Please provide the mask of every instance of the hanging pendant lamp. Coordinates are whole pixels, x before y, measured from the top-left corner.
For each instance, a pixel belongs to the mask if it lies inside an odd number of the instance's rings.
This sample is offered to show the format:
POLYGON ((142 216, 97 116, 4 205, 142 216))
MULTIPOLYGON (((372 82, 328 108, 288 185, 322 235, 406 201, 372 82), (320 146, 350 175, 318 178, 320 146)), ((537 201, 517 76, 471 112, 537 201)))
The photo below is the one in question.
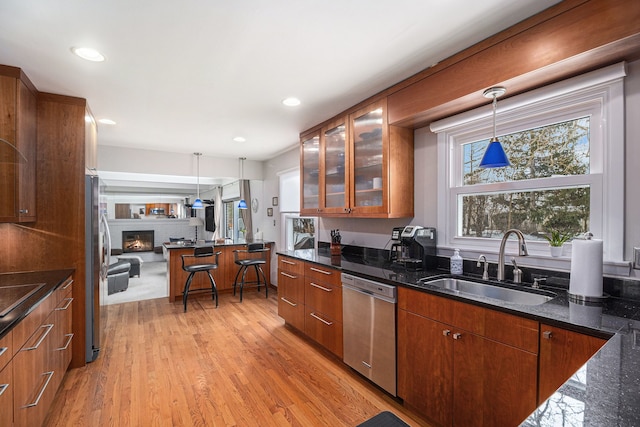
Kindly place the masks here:
POLYGON ((479 166, 483 168, 496 168, 510 166, 509 160, 503 148, 496 135, 496 119, 497 97, 502 96, 507 90, 503 87, 493 87, 484 91, 483 96, 487 98, 493 98, 493 138, 491 139, 482 159, 479 166))
MULTIPOLYGON (((239 158, 240 168, 240 185, 242 188, 243 184, 243 163, 245 159, 246 161, 246 157, 241 157, 239 158)), ((242 197, 238 205, 238 209, 248 209, 248 207, 246 202, 242 197)), ((242 189, 239 190, 242 192, 242 189)))
POLYGON ((197 195, 196 199, 190 208, 195 209, 203 209, 204 207, 202 201, 199 196, 199 159, 202 154, 202 153, 197 152, 193 154, 196 156, 197 162, 197 195))

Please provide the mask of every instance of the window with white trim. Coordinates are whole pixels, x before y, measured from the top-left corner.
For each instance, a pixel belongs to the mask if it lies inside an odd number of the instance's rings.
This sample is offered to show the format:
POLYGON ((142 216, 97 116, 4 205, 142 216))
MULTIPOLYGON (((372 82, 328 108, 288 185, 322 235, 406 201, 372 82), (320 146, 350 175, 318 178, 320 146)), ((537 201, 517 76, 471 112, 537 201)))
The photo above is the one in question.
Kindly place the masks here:
MULTIPOLYGON (((442 248, 457 248, 494 254, 505 231, 511 228, 521 229, 526 235, 530 254, 543 258, 549 255, 546 241, 540 236, 552 229, 574 234, 590 231, 604 242, 605 260, 623 261, 624 159, 624 64, 618 64, 498 102, 496 123, 498 136, 512 164, 509 168, 483 169, 478 166, 492 132, 492 108, 488 106, 432 123, 430 129, 438 134, 438 218, 439 240, 442 248)), ((565 255, 570 256, 570 245, 565 255)))

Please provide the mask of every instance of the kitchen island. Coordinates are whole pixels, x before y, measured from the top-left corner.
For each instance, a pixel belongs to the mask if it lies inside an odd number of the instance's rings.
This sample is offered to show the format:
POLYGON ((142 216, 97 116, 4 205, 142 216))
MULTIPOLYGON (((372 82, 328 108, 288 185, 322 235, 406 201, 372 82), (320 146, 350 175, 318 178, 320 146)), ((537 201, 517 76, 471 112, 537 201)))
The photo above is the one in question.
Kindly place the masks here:
MULTIPOLYGON (((163 251, 167 260, 167 287, 170 302, 181 301, 183 291, 188 275, 182 268, 182 255, 192 255, 196 245, 191 242, 168 242, 163 244, 163 251)), ((234 261, 234 250, 246 250, 247 242, 237 242, 219 243, 214 244, 214 252, 220 252, 218 259, 218 268, 211 271, 217 286, 218 292, 231 292, 234 280, 239 268, 234 261)), ((193 279, 190 291, 197 291, 202 290, 203 293, 210 291, 211 287, 208 276, 204 274, 196 274, 193 279)), ((267 261, 263 268, 267 281, 270 282, 270 267, 271 249, 267 253, 267 261)), ((248 269, 245 281, 256 281, 255 273, 253 269, 248 269)), ((264 242, 266 247, 272 249, 272 242, 264 242)), ((204 245, 213 245, 213 242, 204 242, 204 245)))
POLYGON ((350 256, 332 257, 327 253, 311 250, 279 251, 278 254, 338 269, 346 273, 424 293, 529 319, 548 325, 606 340, 606 344, 591 357, 578 373, 565 382, 554 394, 538 403, 538 408, 523 422, 521 426, 592 425, 640 425, 640 302, 633 299, 610 297, 601 303, 588 305, 575 303, 569 300, 566 289, 546 286, 541 287, 555 293, 557 297, 541 305, 523 305, 504 302, 480 296, 461 295, 450 289, 440 289, 418 281, 424 277, 448 276, 448 270, 410 271, 394 268, 381 258, 367 259, 350 256))

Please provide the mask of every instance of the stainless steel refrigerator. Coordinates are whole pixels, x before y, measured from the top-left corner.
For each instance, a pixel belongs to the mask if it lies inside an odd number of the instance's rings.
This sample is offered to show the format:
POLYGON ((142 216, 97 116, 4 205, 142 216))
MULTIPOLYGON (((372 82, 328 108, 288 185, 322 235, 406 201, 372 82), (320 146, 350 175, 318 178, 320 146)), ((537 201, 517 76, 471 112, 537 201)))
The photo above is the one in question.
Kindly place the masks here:
POLYGON ((103 341, 103 331, 106 325, 107 312, 105 308, 107 293, 107 271, 109 263, 111 243, 106 214, 106 204, 101 201, 100 181, 97 175, 85 175, 85 255, 86 275, 85 279, 86 311, 85 325, 86 331, 86 362, 92 362, 98 357, 103 341))

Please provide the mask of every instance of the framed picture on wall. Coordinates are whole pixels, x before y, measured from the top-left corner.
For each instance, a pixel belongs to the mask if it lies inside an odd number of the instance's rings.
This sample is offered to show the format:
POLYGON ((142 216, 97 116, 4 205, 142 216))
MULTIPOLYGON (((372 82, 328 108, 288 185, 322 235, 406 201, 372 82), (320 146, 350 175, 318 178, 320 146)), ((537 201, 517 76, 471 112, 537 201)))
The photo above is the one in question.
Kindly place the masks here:
POLYGON ((273 208, 267 208, 267 216, 272 217, 273 215, 273 208))
POLYGON ((278 206, 278 197, 272 197, 272 206, 278 206))

